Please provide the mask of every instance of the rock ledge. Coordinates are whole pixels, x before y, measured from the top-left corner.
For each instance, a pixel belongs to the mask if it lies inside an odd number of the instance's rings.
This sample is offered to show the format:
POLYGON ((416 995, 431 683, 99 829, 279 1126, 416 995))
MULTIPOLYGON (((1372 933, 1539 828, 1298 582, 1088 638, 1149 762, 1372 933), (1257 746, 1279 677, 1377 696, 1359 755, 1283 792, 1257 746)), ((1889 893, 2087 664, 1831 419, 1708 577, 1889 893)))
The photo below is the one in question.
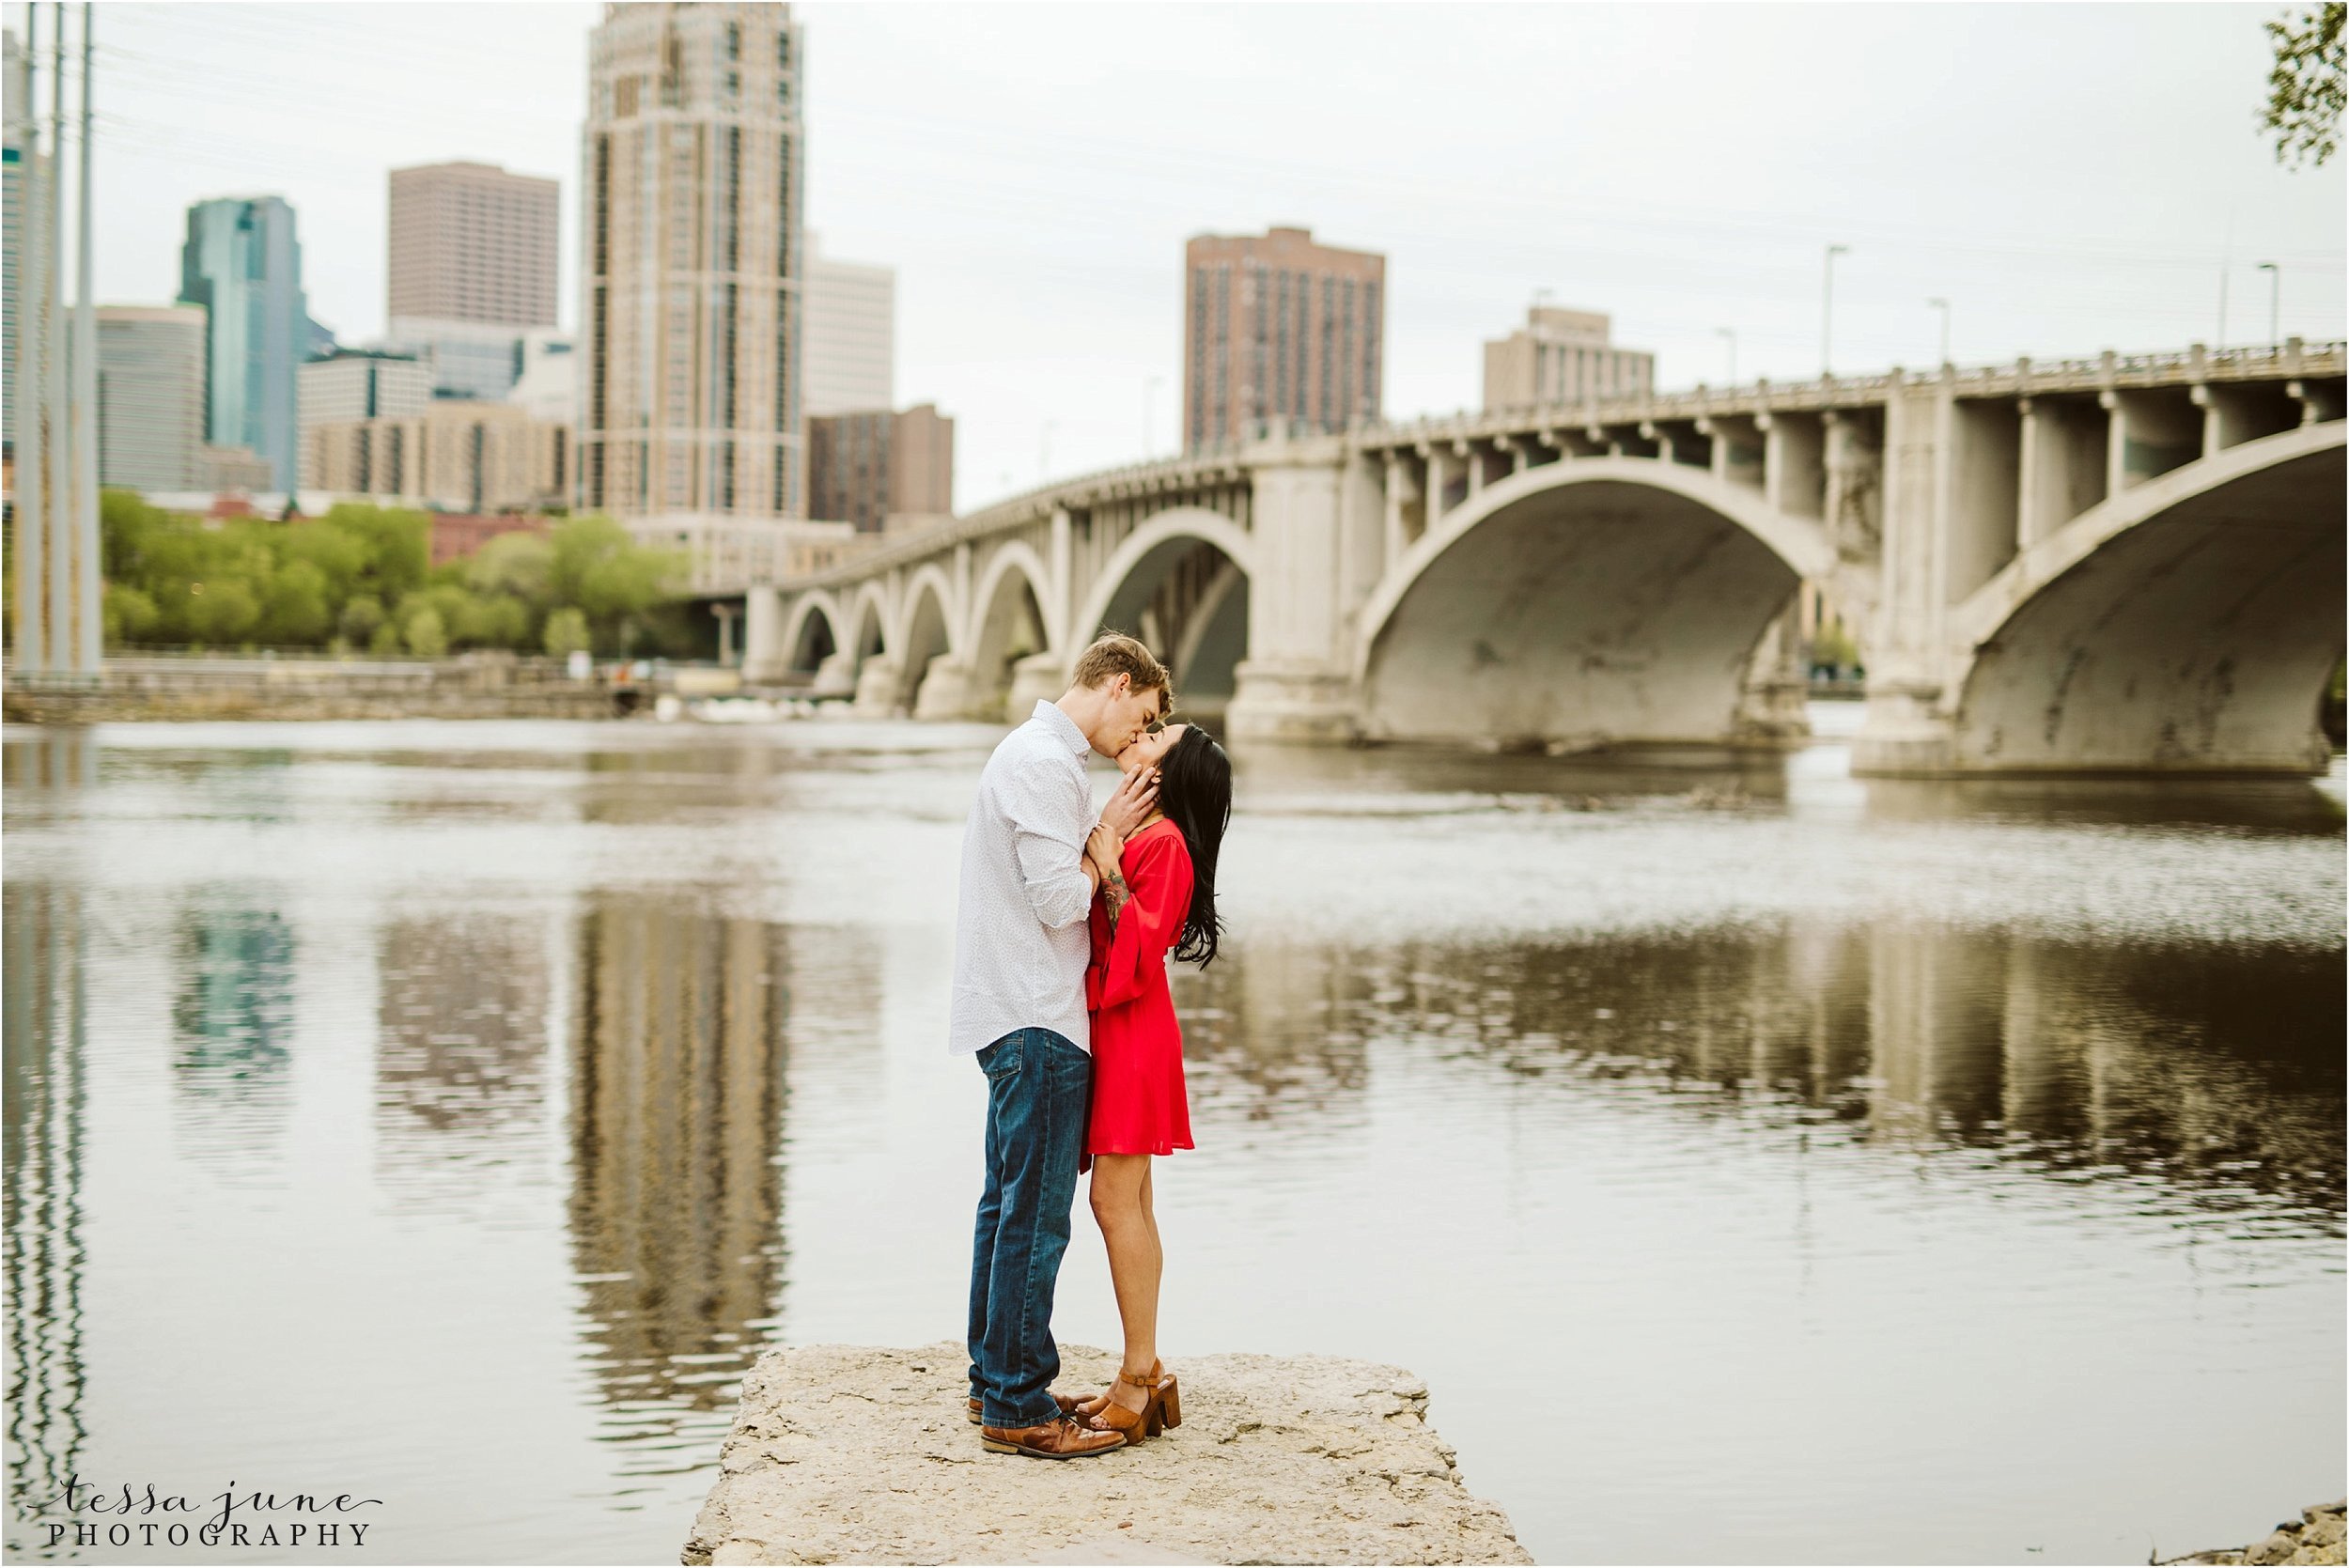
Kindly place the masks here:
POLYGON ((2335 1564, 2344 1563, 2344 1513, 2349 1510, 2349 1501, 2304 1508, 2300 1520, 2282 1523, 2265 1539, 2244 1549, 2207 1551, 2170 1560, 2166 1563, 2272 1565, 2335 1564))
MULTIPOLYGON (((1129 1451, 1058 1463, 985 1452, 964 1412, 966 1351, 944 1342, 920 1350, 833 1345, 770 1350, 750 1371, 714 1484, 679 1559, 685 1564, 900 1562, 1531 1563, 1501 1509, 1468 1493, 1450 1449, 1425 1422, 1426 1386, 1402 1368, 1327 1357, 1189 1356, 1176 1362, 1185 1424, 1129 1451)), ((1061 1389, 1098 1389, 1115 1374, 1113 1353, 1064 1344, 1061 1389)))

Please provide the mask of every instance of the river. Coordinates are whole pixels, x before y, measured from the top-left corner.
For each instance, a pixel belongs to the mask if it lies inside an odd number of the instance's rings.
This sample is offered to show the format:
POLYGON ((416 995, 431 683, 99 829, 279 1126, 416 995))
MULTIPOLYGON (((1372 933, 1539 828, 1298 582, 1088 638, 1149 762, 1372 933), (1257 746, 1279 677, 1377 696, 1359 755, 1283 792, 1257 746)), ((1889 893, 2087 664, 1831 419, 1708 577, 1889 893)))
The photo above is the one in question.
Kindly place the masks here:
MULTIPOLYGON (((1226 957, 1178 976, 1198 1149, 1159 1162, 1164 1354, 1317 1351, 1404 1364, 1429 1381, 1432 1421, 1540 1560, 2127 1562, 2242 1542, 2342 1487, 2344 1411, 2343 767, 2315 783, 1886 783, 1848 774, 1849 707, 1814 705, 1818 741, 1781 760, 1664 759, 1636 767, 1401 750, 1243 753, 1221 888, 1226 957)), ((351 1494, 370 1554, 414 1562, 672 1562, 708 1484, 746 1364, 771 1343, 922 1343, 960 1337, 983 1107, 979 1074, 941 1048, 957 844, 974 774, 998 729, 813 721, 762 727, 544 722, 134 725, 5 734, 10 1551, 95 1563, 185 1554, 48 1542, 23 1505, 81 1481, 211 1498, 225 1488, 351 1494)), ((1116 1343, 1105 1262, 1081 1202, 1057 1321, 1065 1340, 1116 1343)))

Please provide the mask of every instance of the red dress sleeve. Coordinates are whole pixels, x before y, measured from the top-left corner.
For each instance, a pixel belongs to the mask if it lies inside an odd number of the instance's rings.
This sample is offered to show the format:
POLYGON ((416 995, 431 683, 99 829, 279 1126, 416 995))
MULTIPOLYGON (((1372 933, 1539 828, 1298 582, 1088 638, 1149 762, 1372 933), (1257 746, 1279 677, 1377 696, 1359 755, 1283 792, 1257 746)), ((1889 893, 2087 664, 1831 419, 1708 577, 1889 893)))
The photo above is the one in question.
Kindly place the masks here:
POLYGON ((1188 915, 1193 878, 1189 851, 1178 831, 1152 834, 1130 845, 1120 862, 1130 895, 1099 958, 1087 971, 1087 1006, 1096 1011, 1129 1001, 1142 995, 1151 974, 1163 974, 1164 955, 1177 940, 1188 915))

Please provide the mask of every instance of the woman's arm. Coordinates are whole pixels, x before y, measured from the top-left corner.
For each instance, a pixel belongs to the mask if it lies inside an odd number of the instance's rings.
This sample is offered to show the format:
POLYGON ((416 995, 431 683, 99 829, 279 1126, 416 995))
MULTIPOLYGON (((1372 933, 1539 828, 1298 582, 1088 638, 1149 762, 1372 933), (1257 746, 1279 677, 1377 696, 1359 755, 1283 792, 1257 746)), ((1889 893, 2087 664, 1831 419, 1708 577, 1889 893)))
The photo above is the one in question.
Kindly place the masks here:
POLYGON ((1129 895, 1100 961, 1087 970, 1088 1005, 1096 1009, 1116 1005, 1140 996, 1149 976, 1162 970, 1165 954, 1178 937, 1189 909, 1192 877, 1188 851, 1178 834, 1153 834, 1131 848, 1125 870, 1129 895))

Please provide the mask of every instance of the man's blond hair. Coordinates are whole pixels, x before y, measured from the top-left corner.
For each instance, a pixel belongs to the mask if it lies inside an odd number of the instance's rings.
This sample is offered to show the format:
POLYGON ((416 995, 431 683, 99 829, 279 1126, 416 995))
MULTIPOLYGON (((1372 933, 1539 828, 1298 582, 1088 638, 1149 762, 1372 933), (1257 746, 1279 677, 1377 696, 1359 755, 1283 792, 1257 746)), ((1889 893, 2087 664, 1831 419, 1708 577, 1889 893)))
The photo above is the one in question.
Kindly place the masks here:
POLYGON ((1119 674, 1127 675, 1133 691, 1158 690, 1164 693, 1163 708, 1171 709, 1173 702, 1171 680, 1167 671, 1142 642, 1121 633, 1108 633, 1097 640, 1078 657, 1070 676, 1072 687, 1094 689, 1119 674))

